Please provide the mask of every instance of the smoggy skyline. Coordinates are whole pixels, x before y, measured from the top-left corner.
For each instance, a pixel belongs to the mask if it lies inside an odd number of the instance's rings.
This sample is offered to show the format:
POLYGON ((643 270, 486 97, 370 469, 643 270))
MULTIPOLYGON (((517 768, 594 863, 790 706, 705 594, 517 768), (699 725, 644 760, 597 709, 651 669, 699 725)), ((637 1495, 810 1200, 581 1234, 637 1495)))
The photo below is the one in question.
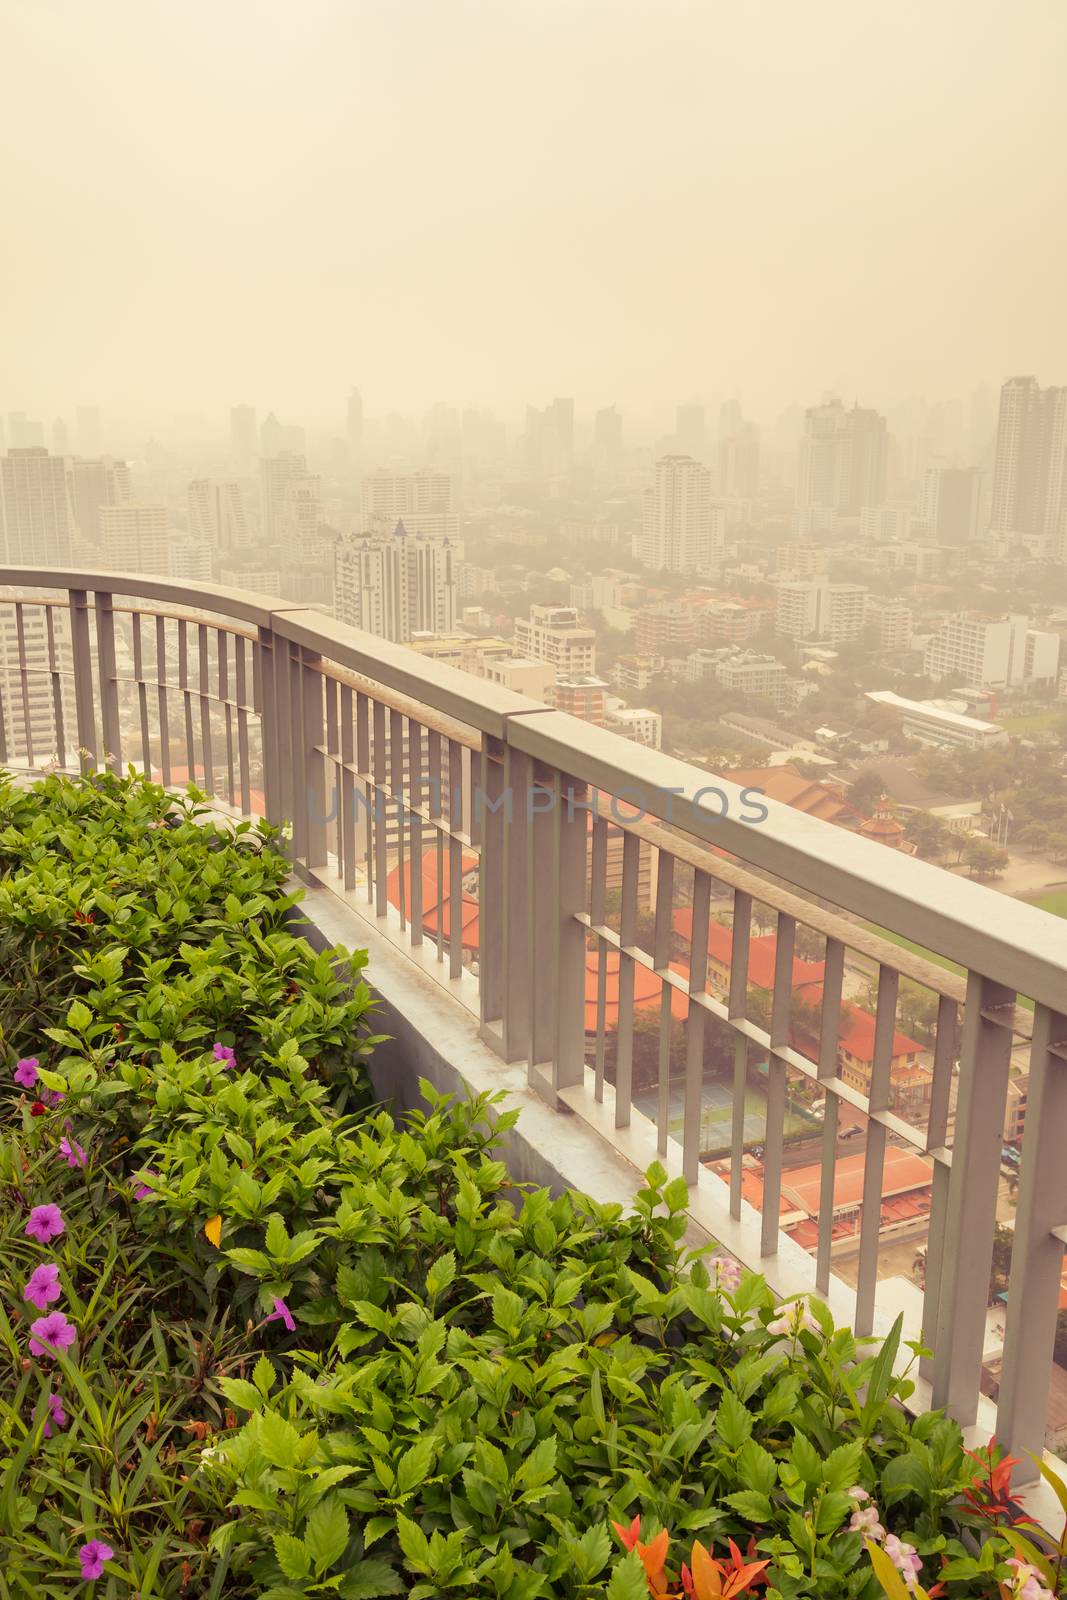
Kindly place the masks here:
POLYGON ((747 6, 507 0, 316 1, 303 8, 267 0, 147 8, 124 0, 6 0, 0 20, 3 49, 0 296, 5 306, 1 404, 46 416, 86 401, 128 414, 221 409, 242 400, 313 418, 336 412, 355 383, 376 413, 449 400, 504 408, 574 393, 585 412, 614 401, 640 424, 685 398, 735 393, 755 415, 835 390, 877 404, 909 393, 942 399, 1021 371, 1067 382, 1067 318, 1063 316, 1067 111, 1060 89, 1067 60, 1067 11, 1058 0, 859 6, 828 0, 815 10, 780 0, 747 6))

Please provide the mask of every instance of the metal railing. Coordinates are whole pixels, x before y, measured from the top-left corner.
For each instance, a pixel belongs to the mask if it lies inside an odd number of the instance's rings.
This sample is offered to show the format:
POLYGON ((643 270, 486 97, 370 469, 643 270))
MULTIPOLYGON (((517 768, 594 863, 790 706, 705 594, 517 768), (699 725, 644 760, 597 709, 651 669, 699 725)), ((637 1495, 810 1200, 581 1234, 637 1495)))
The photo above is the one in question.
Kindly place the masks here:
POLYGON ((818 1289, 865 1334, 874 1328, 881 1253, 915 1223, 894 1221, 891 1166, 904 1151, 929 1163, 917 1225, 928 1225, 921 1372, 927 1397, 970 1426, 979 1412, 1006 1102, 1024 1049, 1029 1071, 996 1429, 1015 1454, 1042 1450, 1067 1219, 1067 922, 744 790, 693 767, 307 609, 214 586, 95 572, 0 568, 0 764, 111 766, 136 762, 170 785, 192 778, 230 809, 292 824, 287 847, 300 876, 331 888, 452 991, 503 1060, 527 1062, 530 1084, 563 1111, 577 1112, 622 1148, 647 1115, 659 1149, 695 1184, 693 1211, 777 1287, 818 1289), (839 1202, 844 1122, 867 1130, 853 1196, 839 1202), (818 1189, 799 1225, 789 1161, 810 1144, 818 1189), (926 996, 922 1041, 901 1032, 904 993, 926 996), (726 1154, 721 1180, 709 1172, 708 1095, 726 1154), (855 1260, 852 1289, 841 1278, 842 1250, 855 1260))

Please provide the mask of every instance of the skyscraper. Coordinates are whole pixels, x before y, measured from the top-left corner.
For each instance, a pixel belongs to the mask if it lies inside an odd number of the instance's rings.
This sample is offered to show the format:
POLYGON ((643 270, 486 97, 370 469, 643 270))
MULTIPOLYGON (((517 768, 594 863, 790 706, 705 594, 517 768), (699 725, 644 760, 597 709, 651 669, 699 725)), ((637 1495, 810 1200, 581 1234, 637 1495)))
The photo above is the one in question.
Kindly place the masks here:
POLYGON ((265 455, 260 458, 260 530, 262 539, 267 542, 273 541, 278 535, 279 519, 287 481, 307 476, 307 463, 304 455, 296 452, 284 452, 277 455, 265 455))
POLYGON ((977 532, 979 479, 976 469, 954 467, 944 463, 935 463, 927 467, 922 484, 919 513, 927 539, 943 545, 962 546, 973 540, 977 532))
POLYGON ((726 496, 747 499, 754 498, 757 492, 759 471, 759 431, 755 424, 742 422, 735 431, 721 437, 718 445, 719 469, 719 488, 726 496))
MULTIPOLYGON (((381 469, 364 477, 361 487, 361 512, 364 531, 383 531, 374 525, 386 519, 390 533, 398 519, 403 519, 409 533, 424 531, 419 525, 422 520, 452 512, 453 479, 449 473, 425 469, 412 473, 396 473, 381 469)), ((458 531, 458 514, 455 519, 458 531)))
POLYGON ((401 520, 389 538, 362 538, 339 540, 335 552, 335 613, 339 619, 394 642, 408 643, 416 632, 446 633, 455 628, 456 598, 454 552, 450 544, 408 534, 401 520))
POLYGON ((712 518, 710 473, 700 462, 688 456, 672 455, 656 462, 654 487, 645 493, 642 532, 634 541, 634 556, 645 565, 660 570, 683 571, 707 571, 712 555, 712 518))
POLYGON ((78 436, 78 447, 81 454, 86 457, 95 457, 101 453, 101 422, 99 408, 95 406, 78 406, 76 410, 76 420, 78 436))
POLYGON ((93 458, 76 457, 69 463, 77 526, 82 539, 95 546, 101 543, 100 511, 102 507, 123 504, 131 499, 131 481, 129 463, 108 456, 93 458))
POLYGON ((836 514, 857 515, 863 507, 882 504, 885 494, 888 443, 885 418, 873 410, 854 406, 847 411, 838 398, 805 411, 805 433, 801 441, 797 499, 799 532, 807 533, 832 524, 836 514))
POLYGON ((593 448, 594 464, 598 471, 610 474, 617 469, 621 455, 622 437, 622 417, 614 404, 597 412, 594 419, 593 448))
POLYGON ((1062 557, 1067 536, 1067 386, 1042 389, 1033 375, 1010 378, 1002 385, 996 440, 990 528, 994 534, 1038 537, 1049 540, 1049 553, 1062 557))
POLYGON ((706 419, 704 405, 696 403, 687 403, 676 406, 675 441, 677 452, 703 462, 707 461, 706 419))
POLYGON ((129 501, 123 504, 104 506, 99 511, 104 564, 111 570, 163 576, 170 575, 168 540, 169 519, 165 504, 129 501))
POLYGON ((71 563, 76 522, 70 475, 64 458, 51 455, 42 445, 21 449, 12 449, 0 459, 0 546, 6 563, 17 565, 63 566, 71 563))
POLYGON ((527 406, 525 444, 527 467, 536 476, 549 478, 569 475, 573 466, 574 430, 574 403, 572 398, 557 398, 544 409, 527 406))
POLYGON ((258 441, 256 413, 254 407, 242 404, 230 408, 230 455, 234 467, 241 472, 248 472, 257 453, 258 441))
POLYGON ((191 481, 188 486, 189 533, 194 539, 210 546, 212 550, 228 555, 248 548, 251 542, 249 529, 239 482, 235 479, 211 478, 191 481))
POLYGON ((359 389, 352 389, 347 404, 346 427, 346 435, 350 460, 354 463, 358 463, 362 455, 364 418, 362 399, 359 389))

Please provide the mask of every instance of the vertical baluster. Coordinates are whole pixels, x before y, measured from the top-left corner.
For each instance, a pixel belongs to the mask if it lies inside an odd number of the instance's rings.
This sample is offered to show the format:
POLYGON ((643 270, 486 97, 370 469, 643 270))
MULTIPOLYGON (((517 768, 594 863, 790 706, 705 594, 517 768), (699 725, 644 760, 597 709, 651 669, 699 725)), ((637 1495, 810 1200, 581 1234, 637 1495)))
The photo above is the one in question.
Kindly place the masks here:
POLYGON ((299 770, 296 780, 299 796, 296 812, 302 820, 303 856, 308 871, 327 866, 327 761, 325 752, 324 682, 319 654, 300 646, 293 651, 294 715, 294 742, 299 770))
POLYGON ((334 845, 338 875, 343 876, 344 846, 339 716, 339 686, 333 677, 323 676, 321 681, 325 704, 325 740, 328 758, 323 761, 324 774, 326 779, 325 814, 334 818, 334 845))
POLYGON ((777 917, 775 961, 768 1068, 763 1210, 761 1232, 761 1255, 767 1257, 777 1253, 779 1228, 787 1077, 787 1065, 778 1052, 789 1040, 796 919, 780 911, 777 917))
POLYGON ((445 890, 444 841, 444 815, 442 741, 440 733, 435 729, 431 729, 428 738, 428 774, 431 793, 430 805, 434 820, 434 831, 436 902, 436 953, 438 962, 444 962, 444 912, 445 890))
POLYGON ((214 799, 215 791, 209 669, 208 648, 208 626, 200 623, 197 627, 197 647, 198 691, 204 776, 203 787, 210 798, 214 799))
MULTIPOLYGON (((65 722, 64 717, 63 680, 59 667, 54 622, 55 608, 50 603, 45 610, 46 620, 48 665, 51 678, 53 715, 56 738, 55 755, 60 767, 65 769, 66 763, 65 722)), ((4 759, 1 745, 0 747, 0 760, 4 759)), ((0 730, 0 741, 2 741, 2 730, 0 730)))
POLYGON ((946 1407, 962 1426, 971 1426, 977 1417, 989 1282, 999 1186, 1003 1125, 1012 1040, 1008 1014, 1015 1000, 1014 992, 972 971, 968 977, 963 1026, 958 1097, 932 1379, 933 1405, 946 1407))
POLYGON ((180 618, 177 623, 178 633, 178 686, 182 699, 188 781, 198 783, 198 772, 196 763, 193 718, 192 713, 192 689, 189 670, 189 652, 188 627, 185 619, 180 618))
POLYGON ((217 698, 222 710, 223 727, 226 753, 226 799, 231 809, 236 808, 236 780, 233 713, 230 688, 229 652, 230 636, 221 626, 216 632, 217 678, 217 698))
POLYGON ((164 787, 170 787, 172 780, 170 754, 167 673, 166 618, 157 615, 156 622, 156 660, 158 716, 159 720, 161 780, 164 787))
MULTIPOLYGON (((943 1254, 950 1182, 950 1168, 946 1146, 956 1045, 958 1008, 956 1002, 942 995, 939 999, 934 1053, 933 1076, 927 1132, 927 1150, 934 1156, 923 1304, 922 1344, 932 1351, 937 1337, 938 1311, 943 1272, 943 1254)), ((933 1375, 933 1357, 921 1357, 919 1365, 920 1376, 929 1381, 933 1375)))
POLYGON ((657 853, 656 902, 653 947, 653 957, 657 970, 664 974, 661 994, 659 1027, 657 1137, 657 1147, 660 1155, 666 1155, 669 1132, 673 1014, 672 1002, 675 991, 665 975, 670 969, 670 958, 673 933, 674 859, 669 852, 660 848, 657 853))
POLYGON ((552 1080, 555 1090, 582 1084, 584 1075, 585 931, 578 918, 585 905, 588 832, 588 792, 585 785, 566 774, 556 772, 552 821, 553 918, 550 974, 554 975, 555 1034, 552 1058, 552 1080))
MULTIPOLYGON (((590 877, 590 919, 594 929, 603 929, 606 921, 606 884, 608 821, 602 816, 594 812, 590 877)), ((606 1047, 606 1014, 608 951, 606 941, 598 933, 596 940, 597 987, 596 999, 594 1078, 594 1094, 597 1102, 602 1103, 603 1099, 606 1047)))
MULTIPOLYGON (((689 1184, 696 1184, 699 1172, 702 1138, 702 1110, 705 1040, 708 1016, 704 1007, 691 1001, 688 1009, 683 1122, 683 1174, 689 1184)), ((689 988, 690 997, 707 994, 708 956, 711 897, 711 878, 705 871, 698 869, 694 872, 689 988)))
POLYGON ((872 1116, 868 1119, 863 1184, 858 1277, 854 1331, 859 1335, 870 1335, 873 1331, 884 1178, 884 1161, 888 1129, 872 1115, 886 1112, 890 1107, 892 1088, 891 1076, 899 978, 897 971, 883 964, 879 970, 873 1061, 868 1101, 872 1116))
POLYGON ((633 1068, 634 1002, 634 962, 630 951, 636 942, 640 854, 640 841, 634 832, 625 831, 623 837, 623 865, 620 920, 620 944, 618 982, 618 1017, 616 1035, 616 1084, 615 1127, 629 1127, 631 1120, 633 1068))
POLYGON ((463 811, 462 749, 454 740, 448 740, 449 782, 449 875, 448 879, 449 957, 449 977, 454 980, 462 974, 462 932, 463 914, 462 891, 462 843, 458 835, 462 828, 463 811))
MULTIPOLYGON (((734 1020, 746 1019, 752 908, 752 896, 741 890, 736 890, 733 898, 731 940, 731 959, 727 1006, 729 1019, 734 1020)), ((738 1032, 734 1045, 734 1069, 731 1136, 730 1213, 736 1220, 741 1216, 746 1107, 748 1086, 748 1039, 738 1032)))
POLYGON ((16 636, 20 689, 20 697, 22 706, 24 737, 27 765, 31 768, 35 765, 28 679, 28 667, 25 636, 24 608, 21 602, 15 602, 16 636))
POLYGON ((354 721, 355 713, 353 691, 349 684, 340 684, 340 714, 341 762, 340 776, 341 792, 339 802, 341 809, 341 847, 340 852, 343 875, 343 885, 346 893, 355 889, 356 839, 355 811, 356 801, 356 782, 353 770, 355 755, 354 739, 355 733, 354 721))
MULTIPOLYGON (((480 851, 478 877, 478 972, 481 1024, 484 1037, 503 1054, 504 1049, 506 994, 505 948, 504 944, 506 819, 507 797, 503 743, 486 735, 483 744, 480 785, 473 798, 473 808, 476 816, 484 812, 480 819, 480 851)), ((419 734, 419 789, 423 789, 421 728, 419 734)), ((422 844, 420 824, 418 854, 421 862, 422 844)), ((415 848, 415 820, 413 816, 413 852, 415 848)))
POLYGON ((372 778, 371 789, 373 818, 374 854, 375 911, 379 918, 386 917, 388 904, 387 893, 387 811, 385 803, 386 763, 386 706, 376 699, 372 704, 373 731, 371 755, 372 763, 372 778))
POLYGON ((356 761, 363 801, 361 812, 365 860, 366 894, 368 904, 373 903, 375 891, 375 877, 374 868, 377 823, 374 809, 376 798, 371 780, 370 725, 370 710, 368 697, 357 690, 356 761))
POLYGON ((136 688, 139 728, 141 739, 141 758, 144 771, 150 777, 152 772, 147 699, 143 653, 143 643, 141 625, 141 613, 135 609, 131 615, 131 621, 133 652, 133 672, 136 688))
POLYGON ((397 860, 398 904, 401 932, 407 931, 407 920, 408 886, 405 880, 406 817, 405 794, 405 744, 404 729, 405 719, 400 711, 391 709, 389 719, 389 746, 390 788, 397 829, 397 860))
POLYGON ((410 838, 411 881, 410 912, 411 932, 410 937, 413 948, 423 943, 423 826, 419 808, 424 804, 423 745, 423 729, 420 724, 409 719, 407 724, 408 789, 410 838))
POLYGON ((824 1102, 824 1122, 822 1146, 816 1277, 818 1291, 825 1295, 829 1289, 837 1144, 839 1121, 839 1096, 826 1085, 837 1076, 845 948, 840 941, 828 936, 826 940, 818 1065, 817 1069, 824 1102))
POLYGON ((242 636, 234 635, 234 690, 237 739, 237 770, 240 798, 240 810, 245 817, 251 814, 251 786, 248 720, 247 642, 242 636))
POLYGON ((1067 1016, 1037 1004, 1030 1052, 1028 1093, 1013 1240, 1002 1373, 997 1418, 997 1434, 1012 1455, 1022 1457, 1021 1482, 1038 1476, 1032 1458, 1043 1454, 1064 1252, 1064 1242, 1052 1231, 1067 1224, 1067 1164, 1063 1157, 1063 1131, 1067 1124, 1067 1016))
POLYGON ((504 1059, 509 1062, 533 1060, 530 1027, 531 984, 529 979, 532 914, 529 868, 533 764, 529 757, 505 744, 503 751, 503 782, 508 801, 505 809, 502 863, 502 946, 503 1019, 502 1048, 504 1059))

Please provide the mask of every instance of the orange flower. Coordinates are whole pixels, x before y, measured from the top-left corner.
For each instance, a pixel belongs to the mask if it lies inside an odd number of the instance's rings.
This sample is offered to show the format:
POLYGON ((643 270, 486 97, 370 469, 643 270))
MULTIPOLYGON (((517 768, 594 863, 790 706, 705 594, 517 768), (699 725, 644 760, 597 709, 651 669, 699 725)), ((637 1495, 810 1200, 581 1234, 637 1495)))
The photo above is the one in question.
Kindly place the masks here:
POLYGON ((628 1551, 633 1550, 640 1539, 641 1525, 641 1518, 638 1514, 633 1519, 628 1528, 620 1523, 612 1523, 613 1528, 624 1548, 628 1551))
POLYGON ((689 1576, 690 1587, 686 1583, 686 1572, 683 1568, 683 1585, 694 1600, 731 1600, 735 1597, 751 1593, 769 1562, 765 1560, 754 1562, 745 1560, 735 1543, 729 1540, 731 1559, 729 1563, 716 1561, 699 1541, 694 1542, 691 1557, 692 1567, 689 1576))

